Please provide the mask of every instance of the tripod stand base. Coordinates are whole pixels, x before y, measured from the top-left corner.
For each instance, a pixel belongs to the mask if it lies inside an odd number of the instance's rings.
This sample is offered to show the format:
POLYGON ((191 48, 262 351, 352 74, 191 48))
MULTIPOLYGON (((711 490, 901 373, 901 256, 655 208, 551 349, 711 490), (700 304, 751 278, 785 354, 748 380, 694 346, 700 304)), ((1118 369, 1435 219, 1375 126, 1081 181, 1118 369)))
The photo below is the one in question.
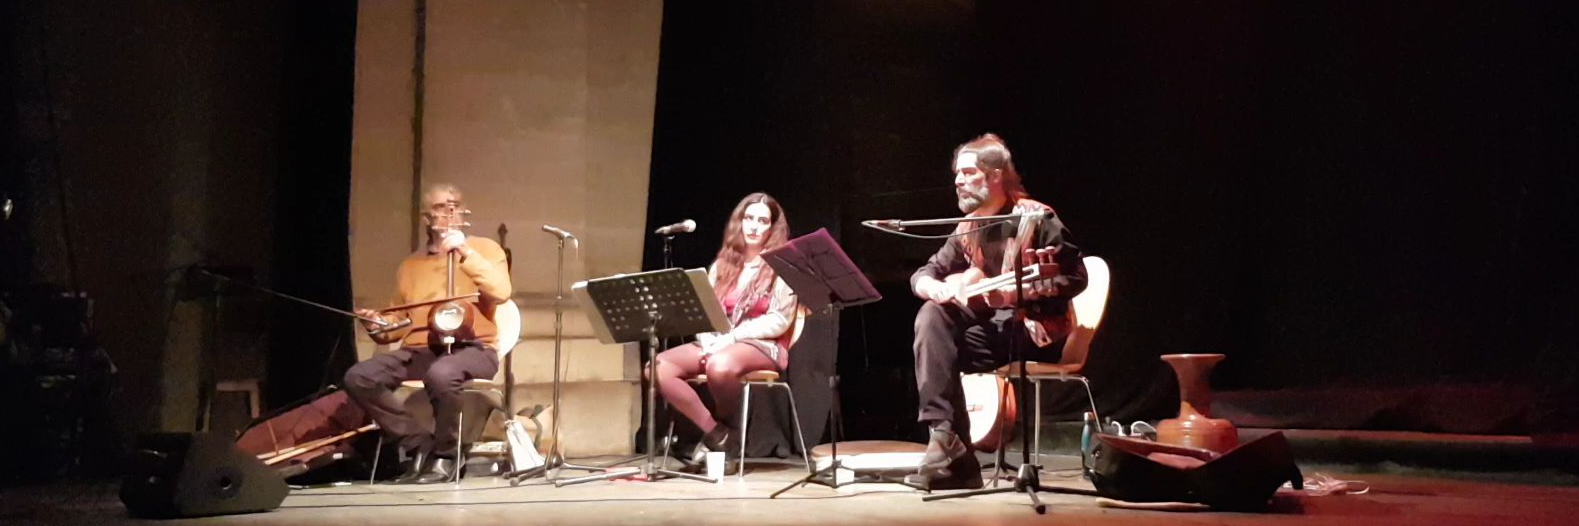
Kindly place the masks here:
POLYGON ((769 498, 774 498, 793 489, 802 487, 808 484, 817 484, 833 489, 837 489, 847 485, 862 483, 891 483, 905 486, 920 490, 926 490, 922 486, 904 481, 904 474, 885 475, 880 472, 864 472, 852 470, 842 465, 842 460, 836 460, 830 465, 806 475, 771 494, 769 498), (853 473, 851 478, 841 481, 838 474, 841 469, 853 473))
POLYGON ((510 481, 511 486, 517 486, 524 480, 540 476, 558 486, 558 472, 566 469, 586 471, 603 471, 603 467, 579 465, 568 462, 556 453, 542 465, 524 470, 518 470, 505 473, 501 476, 510 481))
POLYGON ((638 468, 630 468, 623 470, 610 472, 570 479, 561 479, 554 482, 556 487, 594 481, 627 478, 639 476, 644 476, 646 481, 654 482, 672 478, 680 478, 712 483, 717 483, 721 480, 700 475, 664 469, 655 469, 648 471, 638 468))
POLYGON ((1023 492, 1031 499, 1033 510, 1039 514, 1045 514, 1047 507, 1036 494, 1040 492, 1072 494, 1091 496, 1101 496, 1094 490, 1087 490, 1075 488, 1052 487, 1040 484, 1038 473, 1034 465, 1022 464, 1017 473, 1017 478, 1012 486, 965 491, 943 495, 929 495, 923 498, 923 502, 1013 492, 1018 493, 1023 492))

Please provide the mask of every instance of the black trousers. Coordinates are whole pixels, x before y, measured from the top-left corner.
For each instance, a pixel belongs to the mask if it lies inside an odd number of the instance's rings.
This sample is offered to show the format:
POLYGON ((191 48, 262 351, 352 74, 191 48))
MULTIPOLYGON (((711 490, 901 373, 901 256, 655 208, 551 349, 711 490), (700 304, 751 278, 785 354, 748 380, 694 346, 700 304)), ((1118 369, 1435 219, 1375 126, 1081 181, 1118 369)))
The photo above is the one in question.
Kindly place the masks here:
POLYGON ((950 420, 955 431, 963 435, 968 434, 965 405, 959 379, 960 373, 988 372, 1009 363, 1014 359, 1012 345, 1027 353, 1026 359, 1038 361, 1057 361, 1061 355, 1062 341, 1040 348, 1036 347, 1011 309, 966 309, 955 304, 926 301, 917 314, 914 329, 915 370, 919 400, 919 421, 930 424, 950 420))
POLYGON ((347 394, 362 407, 391 439, 397 441, 402 450, 410 452, 425 451, 439 457, 454 458, 458 447, 458 419, 461 406, 460 392, 463 384, 470 379, 491 378, 499 371, 499 356, 493 348, 476 342, 463 342, 453 345, 450 354, 443 354, 443 348, 407 347, 374 356, 351 367, 344 376, 347 394), (402 381, 421 379, 433 405, 434 429, 431 434, 410 416, 393 392, 402 381))

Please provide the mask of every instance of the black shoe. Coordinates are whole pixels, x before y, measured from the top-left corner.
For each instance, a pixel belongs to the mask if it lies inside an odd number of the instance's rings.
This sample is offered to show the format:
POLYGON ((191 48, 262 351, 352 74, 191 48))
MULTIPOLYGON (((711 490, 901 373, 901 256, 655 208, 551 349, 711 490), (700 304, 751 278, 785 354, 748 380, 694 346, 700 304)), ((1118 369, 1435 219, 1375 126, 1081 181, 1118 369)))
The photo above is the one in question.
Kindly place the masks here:
POLYGON ((965 454, 946 465, 943 470, 947 475, 934 474, 930 476, 924 476, 920 473, 907 475, 905 479, 906 484, 928 491, 937 490, 968 489, 979 489, 984 487, 980 464, 974 454, 965 454))
POLYGON ((719 423, 710 431, 702 436, 702 442, 709 450, 716 451, 727 451, 731 436, 733 435, 733 431, 727 424, 719 423))
POLYGON ((454 458, 433 457, 429 464, 428 468, 415 480, 415 484, 430 484, 448 482, 455 480, 460 467, 454 458))
MULTIPOLYGON (((932 428, 929 441, 917 474, 905 477, 907 482, 929 488, 932 479, 947 479, 955 474, 951 466, 956 460, 967 456, 969 448, 951 429, 946 422, 932 428)), ((974 475, 979 482, 980 475, 977 471, 974 475)))
POLYGON ((401 469, 401 474, 392 481, 396 484, 408 484, 416 482, 426 471, 431 460, 430 456, 422 452, 417 452, 408 456, 399 464, 401 469))
POLYGON ((727 458, 737 456, 737 449, 731 449, 731 439, 735 434, 730 427, 722 423, 717 423, 713 429, 704 434, 693 452, 691 460, 691 464, 699 464, 704 462, 706 453, 711 452, 724 452, 727 458))

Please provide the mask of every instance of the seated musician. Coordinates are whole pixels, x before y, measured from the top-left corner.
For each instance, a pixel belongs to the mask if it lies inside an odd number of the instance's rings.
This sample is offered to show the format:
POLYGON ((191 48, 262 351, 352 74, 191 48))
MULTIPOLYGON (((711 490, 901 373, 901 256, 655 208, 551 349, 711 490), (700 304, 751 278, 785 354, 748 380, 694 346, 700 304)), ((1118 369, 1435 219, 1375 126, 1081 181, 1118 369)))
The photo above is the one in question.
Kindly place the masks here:
POLYGON ((731 328, 728 332, 699 334, 697 341, 672 348, 657 355, 657 388, 671 405, 704 432, 700 447, 733 455, 738 451, 738 419, 743 391, 741 377, 747 373, 762 370, 784 371, 788 364, 788 346, 797 301, 793 292, 762 259, 760 253, 788 242, 787 222, 780 204, 764 192, 747 195, 734 209, 725 230, 723 245, 709 271, 709 279, 729 319, 731 328), (684 380, 706 374, 708 390, 716 403, 711 413, 697 394, 684 380))
POLYGON ((961 223, 943 247, 912 275, 912 292, 926 301, 915 318, 914 349, 920 421, 929 427, 930 437, 919 472, 909 481, 935 489, 981 487, 980 471, 968 440, 968 421, 959 379, 960 372, 987 372, 1012 361, 1011 345, 1027 351, 1028 360, 1057 361, 1069 328, 1067 313, 1069 299, 1083 290, 1086 282, 1079 249, 1068 241, 1068 232, 1049 206, 1030 199, 1003 140, 989 133, 959 146, 954 152, 954 182, 959 209, 969 217, 1046 211, 1041 220, 1029 222, 1023 234, 1018 223, 961 223), (1029 265, 1039 263, 1048 272, 1039 279, 1025 282, 1027 323, 1015 317, 1016 296, 1013 282, 976 297, 964 297, 966 287, 986 279, 1013 273, 1015 264, 1029 265))
POLYGON ((395 306, 450 297, 449 264, 454 257, 454 294, 481 293, 478 297, 466 301, 478 309, 468 322, 453 332, 449 343, 439 329, 430 326, 430 313, 441 305, 422 306, 383 314, 369 309, 357 309, 357 314, 367 320, 382 320, 385 324, 410 319, 410 327, 378 333, 379 324, 363 321, 373 340, 381 345, 401 341, 400 349, 376 355, 351 367, 344 376, 345 390, 398 446, 404 469, 399 482, 431 483, 448 481, 458 468, 455 460, 458 448, 457 421, 461 405, 460 390, 466 380, 494 378, 500 365, 494 309, 508 300, 512 290, 503 248, 488 237, 469 237, 461 232, 461 191, 450 184, 431 185, 423 194, 423 222, 428 228, 428 245, 405 258, 396 273, 397 291, 395 306), (393 392, 403 381, 421 379, 433 404, 434 430, 431 434, 409 415, 393 392))

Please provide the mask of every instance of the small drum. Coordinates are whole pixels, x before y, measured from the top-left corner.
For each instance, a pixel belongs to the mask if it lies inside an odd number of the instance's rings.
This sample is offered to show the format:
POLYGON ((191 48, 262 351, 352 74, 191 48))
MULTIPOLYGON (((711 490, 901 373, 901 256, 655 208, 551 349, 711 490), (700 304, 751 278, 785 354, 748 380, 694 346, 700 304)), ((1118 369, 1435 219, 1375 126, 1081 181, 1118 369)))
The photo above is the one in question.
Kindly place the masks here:
MULTIPOLYGON (((925 444, 909 442, 878 440, 839 442, 838 452, 842 468, 857 473, 892 473, 896 474, 913 473, 918 469, 925 452, 925 444)), ((823 469, 832 462, 832 444, 822 444, 812 448, 810 455, 817 469, 823 469)))

